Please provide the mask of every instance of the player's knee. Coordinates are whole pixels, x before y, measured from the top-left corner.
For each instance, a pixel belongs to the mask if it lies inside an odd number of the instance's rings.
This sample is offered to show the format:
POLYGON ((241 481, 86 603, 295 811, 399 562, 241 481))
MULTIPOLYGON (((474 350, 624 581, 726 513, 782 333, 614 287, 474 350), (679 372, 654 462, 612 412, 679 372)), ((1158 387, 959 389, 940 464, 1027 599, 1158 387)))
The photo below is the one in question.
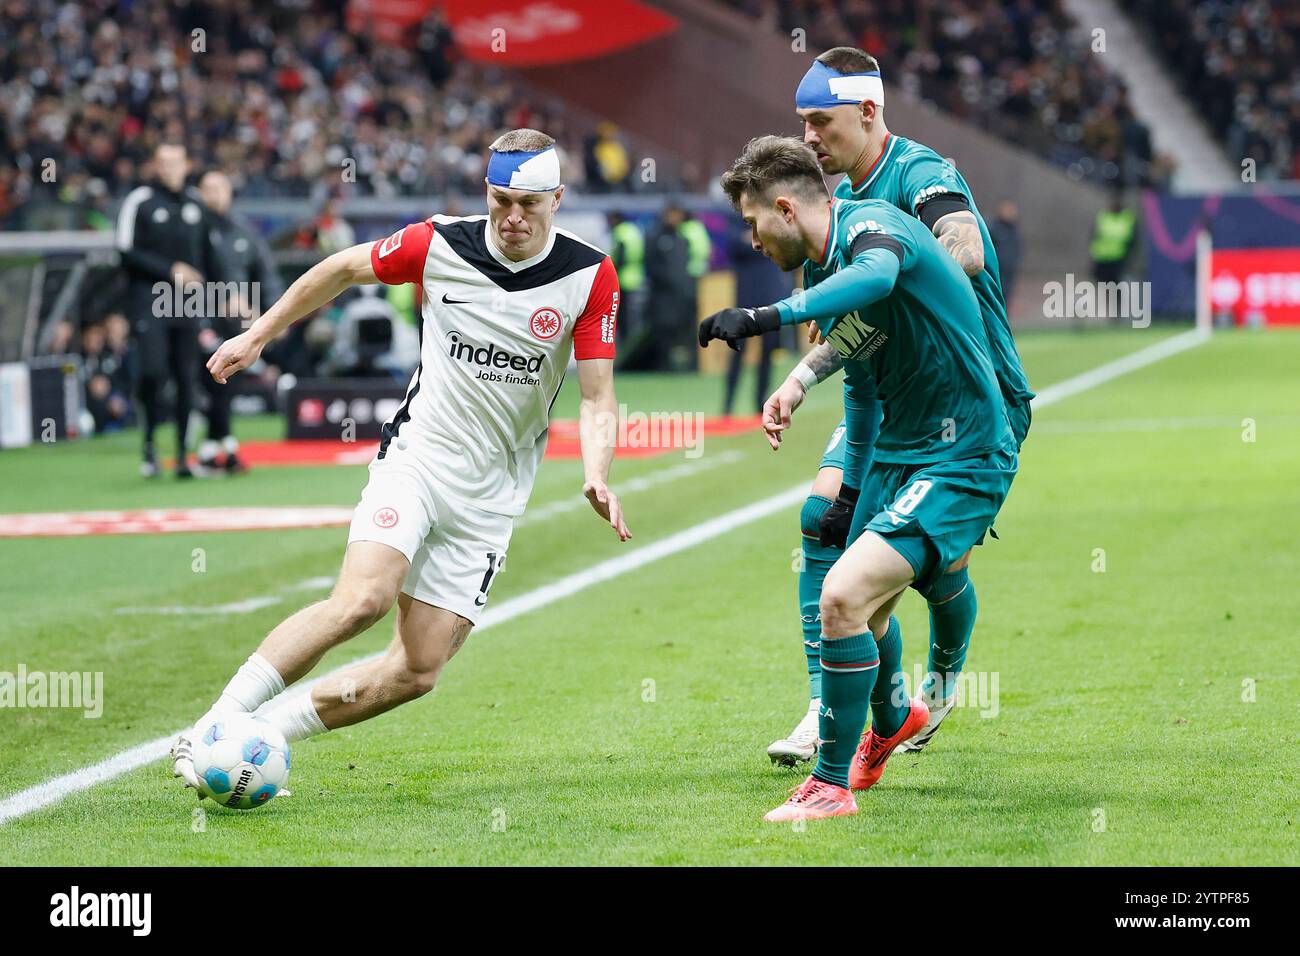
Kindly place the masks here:
POLYGON ((426 695, 434 689, 441 672, 441 664, 430 666, 408 662, 399 675, 399 682, 405 690, 407 699, 413 699, 426 695))
POLYGON ((332 596, 330 600, 342 631, 349 634, 356 634, 368 628, 383 617, 391 607, 395 598, 380 587, 370 586, 355 588, 332 596))
POLYGON ((823 586, 819 607, 823 629, 827 633, 839 634, 856 629, 865 615, 866 608, 862 604, 861 595, 845 581, 833 575, 828 576, 823 586))

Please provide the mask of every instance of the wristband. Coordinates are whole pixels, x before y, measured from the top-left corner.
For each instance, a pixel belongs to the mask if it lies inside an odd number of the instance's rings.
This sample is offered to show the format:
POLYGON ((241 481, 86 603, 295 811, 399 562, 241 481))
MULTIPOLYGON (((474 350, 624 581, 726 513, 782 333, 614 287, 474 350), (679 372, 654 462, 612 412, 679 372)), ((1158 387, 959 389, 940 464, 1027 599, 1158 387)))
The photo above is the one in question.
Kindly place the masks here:
POLYGON ((789 377, 796 379, 804 389, 805 394, 819 383, 816 373, 804 363, 800 362, 792 371, 789 377))

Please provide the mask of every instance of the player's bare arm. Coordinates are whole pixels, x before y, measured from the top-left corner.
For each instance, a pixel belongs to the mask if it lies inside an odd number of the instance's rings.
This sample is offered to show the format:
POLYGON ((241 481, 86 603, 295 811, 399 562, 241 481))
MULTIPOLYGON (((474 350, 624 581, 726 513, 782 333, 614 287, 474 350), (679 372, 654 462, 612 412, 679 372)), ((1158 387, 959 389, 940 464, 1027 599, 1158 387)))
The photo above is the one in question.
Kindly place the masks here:
POLYGON ((935 222, 933 233, 940 243, 958 263, 968 276, 974 276, 984 269, 984 258, 983 239, 974 213, 968 210, 963 210, 947 214, 935 222))
POLYGON ((579 426, 584 475, 583 492, 598 515, 607 521, 624 542, 632 536, 624 520, 620 501, 607 484, 617 439, 618 412, 613 379, 613 359, 585 359, 577 361, 580 391, 579 426))
POLYGON ((254 363, 266 345, 295 322, 325 305, 351 286, 378 283, 371 262, 372 243, 367 242, 339 251, 318 263, 291 284, 282 297, 244 332, 223 343, 207 362, 207 370, 217 382, 225 384, 230 376, 254 363))
MULTIPOLYGON (((842 359, 833 346, 823 342, 808 353, 764 404, 762 423, 768 442, 774 451, 779 449, 783 431, 789 427, 791 416, 802 402, 808 390, 824 380, 842 368, 842 359)), ((810 323, 810 328, 817 329, 816 323, 810 323)))

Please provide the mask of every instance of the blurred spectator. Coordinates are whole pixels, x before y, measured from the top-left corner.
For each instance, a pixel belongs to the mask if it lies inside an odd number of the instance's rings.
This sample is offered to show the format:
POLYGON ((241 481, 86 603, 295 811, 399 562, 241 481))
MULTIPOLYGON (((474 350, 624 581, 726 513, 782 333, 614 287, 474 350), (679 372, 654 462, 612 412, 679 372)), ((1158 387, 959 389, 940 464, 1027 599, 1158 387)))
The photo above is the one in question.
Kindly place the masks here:
POLYGON ((125 378, 124 358, 109 345, 106 326, 97 323, 83 326, 81 338, 81 350, 85 380, 85 405, 93 420, 95 433, 100 434, 121 429, 131 422, 129 379, 125 378))
POLYGON ((315 247, 326 256, 356 244, 355 232, 339 210, 339 201, 335 198, 329 198, 312 224, 315 240, 315 247))
POLYGON ((452 75, 454 43, 452 32, 447 24, 440 11, 435 9, 415 27, 415 36, 413 45, 430 81, 437 87, 442 87, 452 75))
POLYGON ((709 272, 712 244, 707 228, 694 214, 687 212, 680 225, 680 231, 688 243, 689 253, 687 268, 690 275, 697 280, 709 272))
POLYGON ((1090 241, 1090 254, 1093 265, 1093 279, 1099 282, 1117 282, 1123 277, 1125 266, 1133 249, 1136 235, 1136 217, 1134 212, 1125 205, 1123 194, 1115 190, 1107 207, 1099 211, 1096 217, 1090 241))
MULTIPOLYGON (((753 248, 751 227, 742 223, 730 232, 727 249, 734 271, 736 283, 736 306, 744 308, 763 306, 781 300, 790 294, 793 287, 791 275, 783 272, 764 256, 753 248)), ((757 368, 757 383, 754 410, 760 412, 769 393, 771 361, 774 350, 779 346, 780 330, 764 334, 760 339, 760 356, 757 368)), ((730 352, 723 404, 723 415, 731 415, 745 352, 730 352)))
POLYGON ((122 269, 128 278, 127 309, 130 316, 140 359, 139 394, 144 416, 142 474, 149 478, 159 473, 153 438, 166 410, 165 390, 170 383, 174 388, 173 410, 177 431, 176 477, 193 477, 188 464, 187 434, 194 395, 194 377, 198 354, 198 318, 188 306, 195 291, 201 292, 204 313, 210 297, 204 281, 225 282, 229 270, 219 250, 208 240, 215 223, 196 192, 184 187, 190 166, 185 147, 175 143, 159 144, 152 157, 154 181, 131 191, 119 210, 116 239, 122 269))
MULTIPOLYGON (((199 180, 199 194, 211 214, 212 228, 209 235, 227 269, 226 281, 238 284, 239 303, 246 314, 242 318, 250 320, 257 318, 254 307, 260 312, 270 307, 284 290, 266 242, 252 226, 232 211, 233 191, 229 178, 222 172, 211 169, 199 180)), ((230 474, 242 473, 247 468, 238 456, 238 441, 231 431, 232 386, 216 383, 206 369, 207 360, 223 341, 240 333, 243 328, 239 315, 208 315, 200 333, 199 367, 196 372, 207 402, 207 434, 199 449, 199 463, 206 471, 221 469, 230 474)))
POLYGON ((998 259, 1000 279, 1005 303, 1010 310, 1021 258, 1021 243, 1019 229, 1019 210, 1014 200, 1004 198, 998 205, 996 217, 988 226, 990 236, 998 259))
POLYGON ((620 301, 617 333, 621 341, 634 333, 639 333, 644 314, 645 298, 645 238, 639 226, 620 213, 615 211, 607 214, 607 223, 610 234, 610 244, 609 253, 617 273, 620 289, 620 301))
POLYGON ((630 162, 627 150, 614 123, 605 120, 597 126, 596 132, 584 143, 584 160, 587 188, 593 192, 608 192, 627 189, 630 170, 630 162))
POLYGON ((43 341, 38 342, 38 354, 63 355, 70 354, 74 348, 75 328, 72 323, 66 320, 62 320, 47 327, 42 336, 43 341))
POLYGON ((630 365, 625 363, 624 368, 666 370, 678 364, 675 352, 692 341, 696 315, 696 279, 689 272, 691 247, 681 228, 687 214, 680 205, 674 203, 667 207, 647 239, 645 265, 649 288, 646 329, 649 333, 642 357, 630 365))

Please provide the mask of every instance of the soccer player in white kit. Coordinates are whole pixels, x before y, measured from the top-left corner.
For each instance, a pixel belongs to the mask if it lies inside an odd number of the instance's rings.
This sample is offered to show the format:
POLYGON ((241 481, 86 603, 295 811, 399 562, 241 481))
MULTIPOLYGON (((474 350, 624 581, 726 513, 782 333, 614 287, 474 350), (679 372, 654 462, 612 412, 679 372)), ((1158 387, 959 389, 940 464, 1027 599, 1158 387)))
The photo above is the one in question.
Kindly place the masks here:
MULTIPOLYGON (((552 223, 564 190, 553 138, 534 129, 517 129, 494 141, 487 172, 487 216, 434 216, 376 242, 357 245, 332 255, 307 272, 250 329, 222 344, 207 366, 218 383, 257 360, 264 346, 286 328, 356 284, 417 282, 423 295, 420 363, 399 410, 387 424, 352 522, 341 572, 331 595, 282 621, 245 662, 196 728, 225 712, 252 712, 309 672, 329 649, 368 629, 397 603, 396 634, 385 655, 322 680, 310 693, 274 706, 265 715, 291 742, 365 720, 427 693, 480 617, 508 549, 514 517, 523 512, 546 446, 549 414, 570 360, 575 355, 580 389, 580 434, 586 499, 623 541, 630 537, 617 496, 606 485, 617 433, 613 362, 619 291, 614 267, 608 255, 552 223)), ((174 773, 197 790, 191 731, 181 735, 173 749, 174 773)))

